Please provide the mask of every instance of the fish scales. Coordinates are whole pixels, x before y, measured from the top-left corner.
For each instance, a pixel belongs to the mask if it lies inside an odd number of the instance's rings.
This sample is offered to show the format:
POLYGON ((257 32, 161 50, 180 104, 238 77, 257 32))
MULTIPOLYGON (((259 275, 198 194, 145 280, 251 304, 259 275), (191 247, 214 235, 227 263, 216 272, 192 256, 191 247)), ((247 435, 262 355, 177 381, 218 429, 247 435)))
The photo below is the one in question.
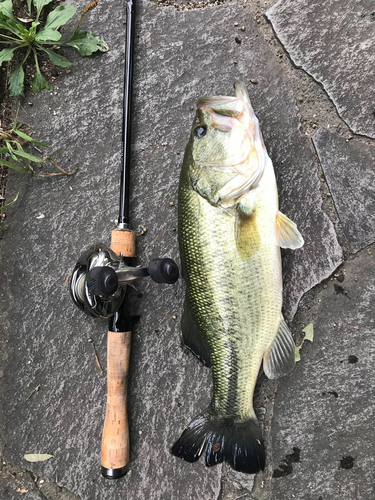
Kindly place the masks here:
POLYGON ((279 249, 276 244, 260 245, 261 237, 258 232, 249 242, 251 256, 245 259, 240 257, 236 246, 234 226, 234 215, 226 210, 213 207, 189 187, 189 179, 184 179, 181 183, 179 204, 182 208, 179 222, 181 245, 181 256, 184 263, 184 271, 192 312, 200 328, 207 333, 208 342, 212 350, 211 355, 215 387, 214 394, 214 408, 222 417, 235 416, 240 420, 253 414, 252 394, 259 370, 263 352, 269 347, 278 328, 282 298, 281 293, 281 272, 268 263, 273 260, 281 271, 279 263, 279 249))
POLYGON ((253 112, 245 86, 238 81, 234 97, 204 97, 199 99, 191 136, 185 153, 179 188, 179 235, 182 269, 187 288, 185 307, 181 324, 185 344, 201 359, 212 367, 214 387, 213 397, 210 407, 190 423, 171 450, 175 455, 191 462, 197 461, 205 450, 206 465, 213 465, 225 461, 241 472, 254 473, 264 468, 265 459, 263 442, 253 407, 253 393, 261 363, 267 376, 275 378, 289 372, 294 365, 294 343, 289 330, 282 317, 282 276, 280 247, 297 248, 303 245, 303 240, 294 223, 278 211, 277 188, 272 163, 266 151, 261 135, 258 121, 253 112))

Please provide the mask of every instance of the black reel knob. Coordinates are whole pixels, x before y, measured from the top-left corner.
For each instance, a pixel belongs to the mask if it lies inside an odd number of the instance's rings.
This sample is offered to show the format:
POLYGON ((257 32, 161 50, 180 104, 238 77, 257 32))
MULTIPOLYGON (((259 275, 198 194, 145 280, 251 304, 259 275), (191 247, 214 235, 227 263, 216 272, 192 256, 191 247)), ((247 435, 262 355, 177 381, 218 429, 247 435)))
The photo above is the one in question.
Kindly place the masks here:
POLYGON ((164 283, 171 284, 175 283, 178 279, 179 275, 179 271, 178 267, 175 262, 171 259, 167 258, 158 258, 150 261, 148 268, 148 271, 152 280, 158 283, 164 283))
POLYGON ((118 287, 118 277, 115 270, 113 268, 106 266, 101 267, 95 267, 88 272, 86 280, 87 285, 88 289, 91 294, 104 297, 108 297, 112 295, 117 291, 118 287))

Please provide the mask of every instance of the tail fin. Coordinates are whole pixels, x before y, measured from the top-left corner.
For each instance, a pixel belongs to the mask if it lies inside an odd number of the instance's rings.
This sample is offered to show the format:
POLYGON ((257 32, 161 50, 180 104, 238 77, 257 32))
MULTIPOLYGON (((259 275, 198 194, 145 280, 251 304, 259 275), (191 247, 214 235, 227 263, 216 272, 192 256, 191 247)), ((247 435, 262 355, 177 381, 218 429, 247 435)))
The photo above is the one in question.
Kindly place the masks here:
POLYGON ((189 462, 196 462, 205 450, 205 462, 208 467, 227 461, 236 471, 253 474, 265 468, 265 451, 260 429, 255 417, 239 422, 229 418, 219 417, 209 410, 193 419, 172 448, 172 454, 189 462))

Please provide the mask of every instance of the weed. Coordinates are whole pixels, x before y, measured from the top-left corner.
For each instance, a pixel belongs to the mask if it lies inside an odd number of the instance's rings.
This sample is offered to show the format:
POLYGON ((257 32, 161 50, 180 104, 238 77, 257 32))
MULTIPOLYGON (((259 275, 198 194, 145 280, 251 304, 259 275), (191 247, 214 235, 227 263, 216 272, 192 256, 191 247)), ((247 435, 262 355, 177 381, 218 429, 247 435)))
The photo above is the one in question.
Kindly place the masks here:
POLYGON ((69 21, 76 13, 76 7, 69 5, 58 6, 48 14, 45 23, 41 23, 40 18, 43 8, 53 0, 27 0, 27 4, 30 18, 16 18, 13 13, 13 7, 12 0, 0 1, 0 44, 6 47, 0 50, 0 66, 13 58, 15 51, 22 49, 23 53, 22 61, 12 66, 9 77, 9 92, 13 97, 22 93, 24 85, 24 66, 30 55, 34 58, 36 73, 32 85, 32 92, 38 92, 45 88, 52 91, 53 87, 41 73, 38 57, 43 51, 54 65, 67 68, 73 64, 60 54, 56 52, 61 46, 72 46, 83 56, 88 56, 97 51, 108 52, 108 46, 103 40, 89 32, 79 29, 83 16, 97 5, 98 0, 94 1, 82 11, 78 22, 71 36, 66 41, 61 41, 61 33, 57 30, 69 21))
MULTIPOLYGON (((23 126, 18 123, 18 109, 12 128, 6 131, 0 129, 0 166, 9 168, 25 175, 29 170, 38 176, 43 177, 48 177, 74 174, 77 170, 67 171, 61 168, 51 156, 45 156, 41 158, 37 156, 24 151, 23 146, 27 144, 37 146, 48 149, 47 145, 33 138, 21 130, 23 126), (47 161, 52 164, 59 172, 50 173, 37 173, 31 163, 41 164, 47 161), (8 157, 6 160, 4 156, 8 157)), ((9 204, 0 207, 0 211, 12 204, 17 200, 19 193, 16 196, 9 204)), ((43 151, 37 148, 39 152, 43 151)))

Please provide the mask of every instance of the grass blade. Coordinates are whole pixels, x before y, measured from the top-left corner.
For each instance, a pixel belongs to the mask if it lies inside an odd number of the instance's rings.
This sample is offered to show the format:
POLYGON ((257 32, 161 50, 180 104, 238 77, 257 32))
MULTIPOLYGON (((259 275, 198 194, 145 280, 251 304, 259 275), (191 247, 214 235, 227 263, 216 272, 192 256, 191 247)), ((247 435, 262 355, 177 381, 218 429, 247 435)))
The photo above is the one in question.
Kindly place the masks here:
MULTIPOLYGON (((14 149, 11 144, 11 141, 5 140, 8 152, 11 156, 13 160, 18 161, 18 160, 14 153, 14 149)), ((13 140, 12 142, 14 142, 13 140)))
POLYGON ((12 205, 17 201, 20 194, 22 188, 21 187, 14 199, 10 202, 1 207, 0 206, 0 211, 3 210, 12 205))
POLYGON ((14 154, 28 160, 33 162, 40 163, 41 161, 42 160, 38 157, 34 155, 27 153, 21 149, 19 150, 14 150, 14 154))
POLYGON ((0 165, 3 166, 10 168, 20 173, 25 174, 29 171, 25 168, 21 166, 8 161, 0 158, 0 165))
POLYGON ((42 147, 48 148, 49 146, 39 141, 34 139, 28 135, 23 132, 19 130, 14 130, 12 131, 20 137, 29 142, 33 143, 42 147))

